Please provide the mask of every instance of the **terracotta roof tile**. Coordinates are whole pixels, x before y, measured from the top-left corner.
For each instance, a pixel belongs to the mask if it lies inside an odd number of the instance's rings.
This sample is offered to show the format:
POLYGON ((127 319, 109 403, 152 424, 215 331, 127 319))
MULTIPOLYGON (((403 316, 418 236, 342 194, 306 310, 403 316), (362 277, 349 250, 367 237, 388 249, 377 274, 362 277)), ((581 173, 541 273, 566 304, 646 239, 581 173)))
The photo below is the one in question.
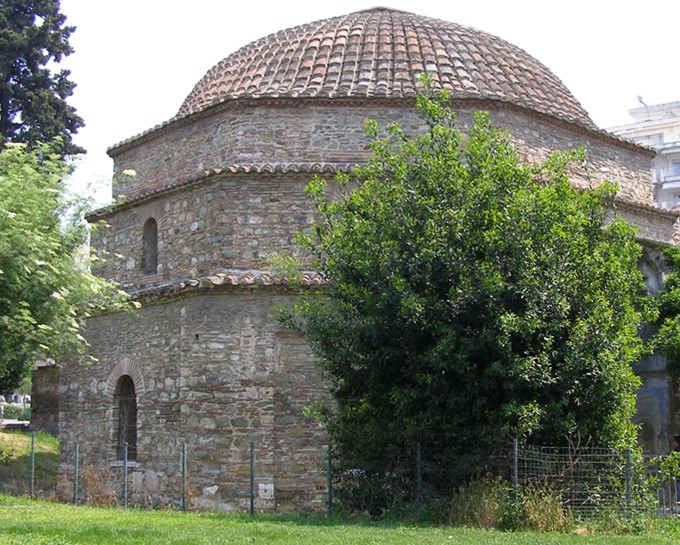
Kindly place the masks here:
POLYGON ((88 220, 97 220, 107 216, 114 211, 122 207, 128 207, 153 197, 157 195, 179 190, 183 188, 192 186, 210 177, 223 174, 314 174, 332 176, 338 172, 350 172, 358 165, 354 163, 341 163, 319 162, 293 163, 286 162, 284 163, 260 163, 232 164, 219 168, 212 168, 204 171, 196 177, 167 184, 162 187, 135 194, 133 197, 119 204, 115 203, 94 211, 88 215, 88 220))
POLYGON ((554 74, 524 51, 495 36, 449 22, 384 8, 377 8, 307 24, 281 31, 251 43, 223 60, 206 74, 187 98, 177 114, 182 117, 230 99, 244 97, 384 97, 405 98, 414 97, 420 88, 419 76, 424 71, 432 75, 435 86, 452 90, 455 98, 472 98, 497 99, 593 128, 593 123, 582 107, 554 74))
POLYGON ((214 274, 195 278, 176 279, 166 283, 147 286, 139 288, 131 287, 126 289, 134 299, 149 297, 159 297, 182 293, 195 290, 210 290, 224 286, 234 286, 249 287, 253 286, 310 287, 322 286, 327 283, 322 275, 314 271, 301 271, 294 279, 287 276, 280 276, 272 272, 256 270, 225 270, 214 274))

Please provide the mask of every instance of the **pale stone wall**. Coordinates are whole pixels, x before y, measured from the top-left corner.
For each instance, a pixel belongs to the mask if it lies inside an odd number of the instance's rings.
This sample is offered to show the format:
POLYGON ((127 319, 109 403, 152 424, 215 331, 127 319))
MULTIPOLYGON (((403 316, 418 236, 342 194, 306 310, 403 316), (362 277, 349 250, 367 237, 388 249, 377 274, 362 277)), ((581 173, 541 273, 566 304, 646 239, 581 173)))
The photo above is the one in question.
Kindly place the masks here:
POLYGON ((326 440, 320 427, 302 415, 302 408, 325 396, 325 389, 313 365, 312 355, 297 333, 281 329, 272 316, 274 305, 290 303, 292 296, 274 288, 236 287, 196 292, 161 303, 149 304, 136 313, 104 315, 90 321, 87 336, 100 363, 89 365, 70 365, 68 372, 60 375, 62 472, 71 477, 74 445, 79 443, 81 463, 111 472, 113 489, 120 490, 120 468, 116 459, 112 386, 122 373, 134 376, 138 405, 137 462, 131 466, 130 491, 132 501, 176 506, 181 498, 180 459, 183 441, 188 445, 188 482, 195 507, 246 510, 249 502, 249 442, 254 441, 256 456, 256 503, 258 509, 324 509, 326 476, 318 468, 326 453, 326 440))

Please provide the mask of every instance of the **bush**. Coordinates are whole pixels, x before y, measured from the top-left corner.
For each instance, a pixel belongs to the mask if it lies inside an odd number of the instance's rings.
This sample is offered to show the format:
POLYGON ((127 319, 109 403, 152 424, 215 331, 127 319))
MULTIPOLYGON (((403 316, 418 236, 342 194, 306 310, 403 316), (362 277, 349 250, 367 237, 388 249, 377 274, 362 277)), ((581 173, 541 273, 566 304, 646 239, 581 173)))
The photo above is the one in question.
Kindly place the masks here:
POLYGON ((21 404, 16 404, 11 403, 3 405, 3 418, 8 419, 13 419, 23 421, 30 421, 31 417, 31 411, 30 407, 25 407, 21 404))
POLYGON ((14 451, 11 447, 7 446, 0 445, 0 465, 7 465, 13 459, 14 451))

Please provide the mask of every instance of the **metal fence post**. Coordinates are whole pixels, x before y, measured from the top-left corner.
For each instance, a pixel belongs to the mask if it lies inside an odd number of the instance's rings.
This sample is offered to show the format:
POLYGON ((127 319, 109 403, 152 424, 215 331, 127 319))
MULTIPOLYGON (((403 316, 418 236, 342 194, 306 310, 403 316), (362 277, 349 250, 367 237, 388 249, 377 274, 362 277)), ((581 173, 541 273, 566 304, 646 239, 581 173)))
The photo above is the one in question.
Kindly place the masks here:
POLYGON ((79 475, 79 444, 76 444, 74 448, 74 475, 73 498, 73 503, 76 504, 78 503, 78 497, 79 475))
POLYGON ((422 460, 421 443, 418 441, 416 444, 416 505, 419 506, 422 504, 422 460))
POLYGON ((518 441, 517 437, 513 438, 512 451, 512 482, 513 494, 516 500, 518 492, 518 441))
POLYGON ((255 510, 254 501, 254 443, 252 440, 250 443, 250 514, 253 515, 255 510))
POLYGON ((327 514, 329 517, 332 516, 333 501, 333 494, 332 471, 332 445, 330 440, 328 444, 327 455, 327 490, 328 494, 327 503, 327 514))
POLYGON ((183 442, 182 449, 181 463, 182 483, 182 489, 181 510, 185 512, 187 507, 186 502, 186 490, 187 468, 187 446, 186 442, 183 442))
POLYGON ((632 465, 631 454, 630 449, 625 449, 625 483, 626 505, 626 518, 630 518, 631 514, 632 501, 631 496, 632 465))
POLYGON ((29 486, 30 498, 33 499, 35 492, 35 431, 32 431, 31 434, 30 462, 30 482, 29 486))
POLYGON ((125 507, 127 507, 127 496, 128 492, 127 489, 128 457, 128 444, 129 443, 125 442, 123 452, 123 483, 122 487, 123 505, 125 507))

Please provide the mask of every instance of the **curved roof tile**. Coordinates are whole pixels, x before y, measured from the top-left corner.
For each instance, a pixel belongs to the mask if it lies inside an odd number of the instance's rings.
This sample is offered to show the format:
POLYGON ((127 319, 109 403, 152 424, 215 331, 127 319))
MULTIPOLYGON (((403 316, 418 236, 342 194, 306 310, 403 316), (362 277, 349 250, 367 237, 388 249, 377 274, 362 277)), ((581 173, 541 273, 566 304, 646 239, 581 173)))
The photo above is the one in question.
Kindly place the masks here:
POLYGON ((444 88, 453 92, 455 98, 493 99, 511 103, 593 128, 593 123, 583 108, 559 79, 547 68, 521 49, 493 35, 449 22, 385 8, 376 8, 298 26, 275 33, 251 43, 224 59, 209 71, 186 98, 177 115, 183 117, 230 99, 246 97, 379 97, 402 98, 414 97, 420 89, 419 77, 424 71, 430 75, 436 88, 444 88))

